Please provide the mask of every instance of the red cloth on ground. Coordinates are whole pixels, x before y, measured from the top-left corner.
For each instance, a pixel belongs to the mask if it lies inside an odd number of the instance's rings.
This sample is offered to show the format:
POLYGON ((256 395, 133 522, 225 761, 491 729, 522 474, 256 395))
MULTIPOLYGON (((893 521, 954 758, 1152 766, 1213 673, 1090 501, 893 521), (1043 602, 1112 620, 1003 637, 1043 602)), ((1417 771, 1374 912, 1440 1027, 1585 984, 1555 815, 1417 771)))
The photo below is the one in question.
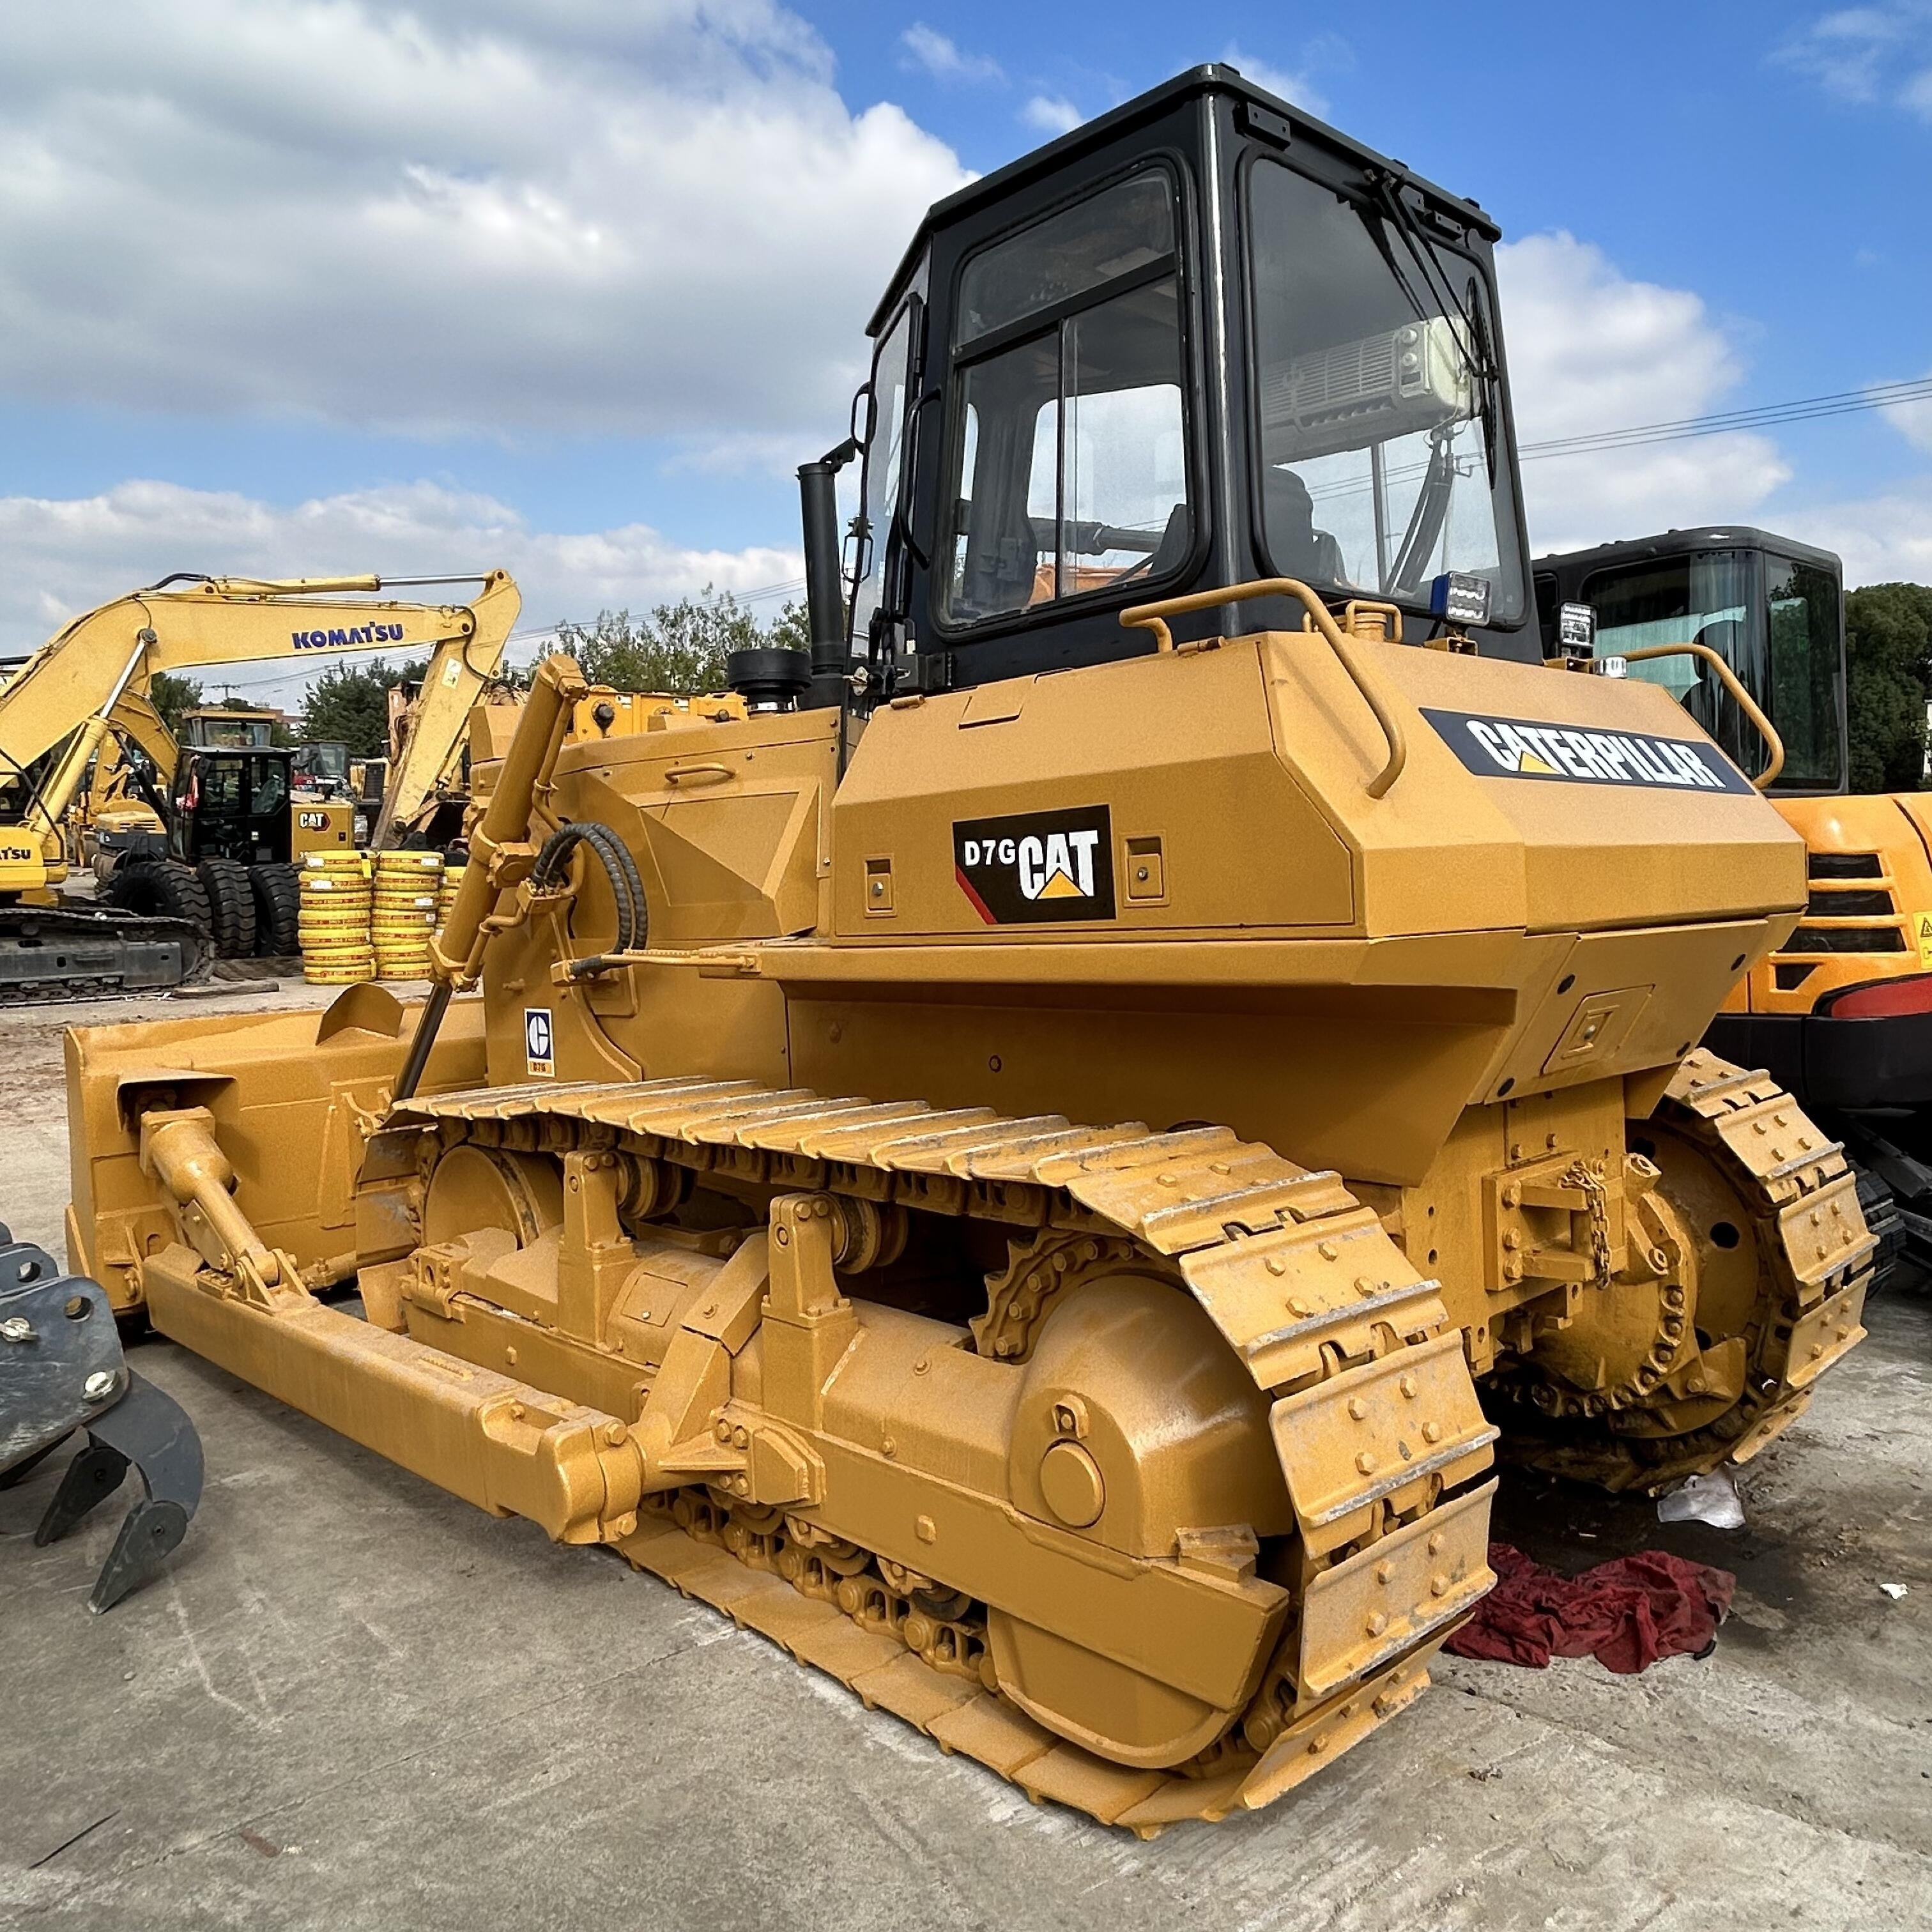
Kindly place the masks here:
POLYGON ((1574 1578, 1564 1578, 1506 1544, 1491 1544, 1487 1557, 1499 1582, 1444 1648, 1457 1655, 1543 1669, 1553 1656, 1594 1655, 1612 1672, 1634 1675, 1662 1658, 1702 1651, 1711 1642, 1736 1590, 1734 1575, 1660 1551, 1647 1551, 1600 1564, 1574 1578))

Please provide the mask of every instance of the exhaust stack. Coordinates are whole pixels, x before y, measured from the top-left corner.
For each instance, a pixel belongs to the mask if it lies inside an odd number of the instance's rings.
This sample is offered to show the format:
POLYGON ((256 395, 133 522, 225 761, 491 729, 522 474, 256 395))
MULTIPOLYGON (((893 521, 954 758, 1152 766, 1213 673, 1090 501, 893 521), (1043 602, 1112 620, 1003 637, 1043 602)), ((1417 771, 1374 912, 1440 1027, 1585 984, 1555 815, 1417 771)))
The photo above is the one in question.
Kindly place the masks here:
POLYGON ((799 467, 812 677, 804 703, 812 708, 840 706, 847 693, 848 654, 846 608, 842 575, 836 480, 838 472, 857 453, 856 442, 849 438, 824 456, 799 467))

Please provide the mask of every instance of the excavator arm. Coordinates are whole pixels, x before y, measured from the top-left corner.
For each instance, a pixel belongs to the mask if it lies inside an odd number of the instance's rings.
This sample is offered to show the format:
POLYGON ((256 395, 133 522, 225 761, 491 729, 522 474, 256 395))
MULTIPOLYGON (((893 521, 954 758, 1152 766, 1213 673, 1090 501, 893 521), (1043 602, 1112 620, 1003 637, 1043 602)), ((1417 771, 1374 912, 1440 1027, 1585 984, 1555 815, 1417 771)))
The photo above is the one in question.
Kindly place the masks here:
POLYGON ((469 635, 449 638, 440 645, 426 672, 399 752, 388 774, 382 804, 370 842, 379 849, 388 846, 397 827, 410 821, 449 768, 470 711, 499 670, 508 638, 520 608, 520 592, 508 574, 497 571, 469 608, 476 626, 469 635))

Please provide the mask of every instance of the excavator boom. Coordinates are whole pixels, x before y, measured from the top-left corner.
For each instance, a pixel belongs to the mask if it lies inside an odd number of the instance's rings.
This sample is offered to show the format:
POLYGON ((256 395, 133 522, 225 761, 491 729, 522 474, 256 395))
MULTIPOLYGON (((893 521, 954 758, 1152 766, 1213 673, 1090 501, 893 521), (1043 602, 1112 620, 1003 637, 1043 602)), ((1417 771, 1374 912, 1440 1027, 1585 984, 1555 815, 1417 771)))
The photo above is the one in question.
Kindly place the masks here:
POLYGON ((506 641, 520 608, 520 593, 506 573, 496 572, 470 608, 475 628, 466 635, 446 639, 439 646, 427 670, 399 754, 388 772, 382 805, 370 842, 380 849, 391 844, 396 827, 409 823, 444 775, 460 740, 468 716, 500 669, 506 641))

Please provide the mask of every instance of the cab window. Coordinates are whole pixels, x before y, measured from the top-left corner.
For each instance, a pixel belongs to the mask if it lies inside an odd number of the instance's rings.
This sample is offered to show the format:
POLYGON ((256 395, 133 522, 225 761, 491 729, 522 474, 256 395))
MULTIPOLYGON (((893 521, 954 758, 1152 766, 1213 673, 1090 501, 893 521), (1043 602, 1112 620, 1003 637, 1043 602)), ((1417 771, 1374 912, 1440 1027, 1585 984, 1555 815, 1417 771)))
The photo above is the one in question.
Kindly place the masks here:
POLYGON ((1771 680, 1769 712, 1786 749, 1780 785, 1838 790, 1845 783, 1839 727, 1838 666, 1840 660, 1840 600, 1838 583, 1828 572, 1769 554, 1765 559, 1771 680))
MULTIPOLYGON (((1765 619, 1757 617, 1750 551, 1712 550, 1598 572, 1585 580, 1581 594, 1597 612, 1596 654, 1619 656, 1650 646, 1696 642, 1715 649, 1768 714, 1786 751, 1778 788, 1834 790, 1844 782, 1838 706, 1840 602, 1838 584, 1830 572, 1772 555, 1765 555, 1765 619)), ((1693 656, 1671 656, 1630 664, 1630 674, 1666 687, 1748 776, 1762 771, 1766 754, 1757 733, 1693 656)))
POLYGON ((288 802, 289 790, 286 766, 280 760, 255 760, 251 812, 255 817, 265 817, 279 812, 288 802))
POLYGON ((1162 578, 1180 567, 1192 546, 1173 176, 1159 167, 1144 170, 979 252, 962 270, 953 351, 952 421, 956 426, 940 602, 942 620, 954 628, 1162 578))
POLYGON ((908 388, 915 324, 922 306, 915 298, 904 305, 880 344, 870 379, 873 424, 866 452, 862 481, 862 524, 851 598, 851 635, 855 640, 865 640, 882 596, 904 459, 904 442, 909 401, 908 388))
MULTIPOLYGON (((1750 618, 1748 556, 1736 550, 1710 550, 1598 572, 1584 580, 1581 595, 1597 614, 1596 656, 1606 658, 1656 646, 1691 643, 1714 649, 1761 704, 1765 699, 1762 642, 1750 618)), ((1630 676, 1660 685, 1670 692, 1748 776, 1762 770, 1766 754, 1758 735, 1696 657, 1673 655, 1629 664, 1630 676)))

